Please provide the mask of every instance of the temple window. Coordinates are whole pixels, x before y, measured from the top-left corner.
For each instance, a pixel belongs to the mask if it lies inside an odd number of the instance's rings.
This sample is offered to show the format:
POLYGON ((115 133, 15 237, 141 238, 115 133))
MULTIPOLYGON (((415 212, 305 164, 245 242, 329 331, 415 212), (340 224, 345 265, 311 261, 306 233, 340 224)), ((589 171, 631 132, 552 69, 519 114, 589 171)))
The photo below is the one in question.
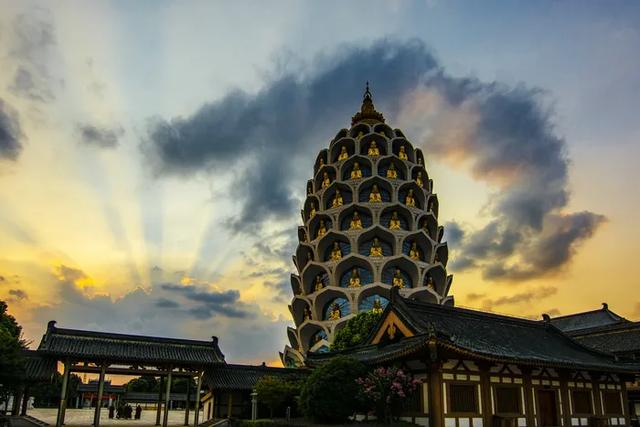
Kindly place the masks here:
POLYGON ((498 414, 521 414, 520 401, 520 388, 516 386, 500 386, 495 388, 496 402, 496 409, 498 414))
POLYGON ((604 409, 605 414, 622 414, 622 410, 621 399, 620 393, 616 391, 605 391, 602 395, 603 399, 603 403, 604 409))
POLYGON ((592 414, 591 401, 591 392, 586 390, 573 390, 572 394, 573 412, 576 414, 592 414))
POLYGON ((478 413, 478 392, 476 384, 449 384, 449 398, 450 412, 455 413, 478 413))

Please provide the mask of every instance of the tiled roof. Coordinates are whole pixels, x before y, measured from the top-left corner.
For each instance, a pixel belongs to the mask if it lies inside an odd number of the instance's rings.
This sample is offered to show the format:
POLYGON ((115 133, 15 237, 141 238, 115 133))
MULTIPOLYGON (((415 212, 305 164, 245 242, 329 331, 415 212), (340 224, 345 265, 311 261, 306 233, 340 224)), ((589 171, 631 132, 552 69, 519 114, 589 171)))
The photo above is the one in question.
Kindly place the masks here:
POLYGON ((567 333, 596 328, 604 327, 621 324, 630 322, 628 320, 609 310, 607 304, 603 303, 602 309, 568 315, 555 317, 551 319, 551 323, 562 331, 567 333))
POLYGON ((281 368, 262 366, 240 365, 227 364, 223 366, 218 366, 206 370, 203 379, 204 384, 213 390, 252 390, 259 379, 265 376, 274 376, 289 380, 297 380, 306 377, 310 372, 305 369, 281 368))
POLYGON ((55 327, 55 322, 49 322, 49 326, 38 348, 39 352, 59 358, 75 358, 85 360, 120 362, 127 363, 165 364, 172 364, 178 366, 204 366, 213 364, 224 363, 224 357, 219 348, 215 337, 210 341, 202 341, 110 333, 59 328, 55 327))
POLYGON ((600 351, 621 355, 630 355, 633 353, 640 353, 640 323, 634 322, 629 322, 628 324, 592 330, 589 333, 576 335, 572 334, 573 338, 582 344, 600 351))
MULTIPOLYGON (((386 311, 393 310, 416 335, 388 345, 372 345, 345 352, 369 363, 382 361, 423 348, 429 338, 435 339, 438 345, 490 360, 521 363, 538 366, 572 367, 579 366, 584 368, 610 370, 623 372, 635 369, 615 362, 614 357, 582 346, 548 322, 523 319, 458 308, 403 299, 398 296, 387 306, 386 311)), ((311 355, 310 359, 312 364, 331 357, 332 353, 321 355, 311 355)))
POLYGON ((46 382, 51 380, 57 369, 57 363, 55 359, 47 358, 35 351, 31 350, 24 350, 23 353, 25 360, 24 368, 26 375, 26 380, 34 382, 46 382))

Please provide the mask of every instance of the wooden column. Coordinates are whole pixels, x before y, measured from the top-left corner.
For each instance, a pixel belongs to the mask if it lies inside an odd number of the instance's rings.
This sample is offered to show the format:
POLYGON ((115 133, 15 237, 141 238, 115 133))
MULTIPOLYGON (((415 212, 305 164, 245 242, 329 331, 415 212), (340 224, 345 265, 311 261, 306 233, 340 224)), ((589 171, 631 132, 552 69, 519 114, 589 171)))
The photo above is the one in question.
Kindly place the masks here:
POLYGON ((22 416, 26 416, 27 414, 28 405, 29 399, 29 392, 30 390, 28 386, 25 389, 23 397, 21 404, 21 410, 20 415, 22 416))
POLYGON ((200 403, 200 399, 203 371, 199 371, 197 377, 196 392, 194 410, 194 427, 197 427, 199 423, 199 417, 200 409, 199 411, 200 403))
POLYGON ((24 392, 24 386, 20 385, 17 389, 13 399, 11 411, 12 415, 15 416, 19 415, 20 410, 20 406, 24 392))
POLYGON ((163 378, 161 375, 159 378, 159 392, 157 406, 156 421, 155 425, 158 426, 160 425, 161 414, 162 406, 162 396, 163 378))
POLYGON ((430 364, 429 379, 429 416, 430 420, 429 427, 444 427, 444 416, 443 418, 444 411, 442 393, 442 383, 440 369, 440 364, 434 362, 430 364))
POLYGON ((102 406, 102 400, 104 392, 104 386, 106 369, 107 365, 106 363, 102 363, 99 376, 98 393, 95 412, 94 415, 94 424, 93 422, 94 427, 99 427, 100 423, 100 414, 102 406))
POLYGON ((631 425, 630 418, 631 414, 630 412, 632 408, 629 404, 628 397, 626 382, 621 378, 621 390, 623 402, 622 407, 625 419, 625 425, 629 426, 631 425))
POLYGON ((531 368, 522 368, 523 378, 523 387, 525 407, 524 406, 527 427, 534 427, 535 423, 533 392, 534 392, 531 379, 531 368))
POLYGON ((170 404, 171 383, 172 381, 172 368, 170 368, 167 377, 166 386, 164 410, 163 419, 163 427, 167 427, 168 423, 168 416, 170 404))
POLYGON ((233 393, 231 390, 229 393, 228 399, 227 418, 230 419, 232 415, 233 394, 233 393))
POLYGON ((62 379, 61 394, 56 423, 56 427, 61 427, 64 423, 64 415, 66 407, 67 401, 67 391, 68 383, 70 372, 70 362, 65 360, 64 365, 64 370, 62 379))
POLYGON ((480 383, 481 394, 483 422, 483 426, 492 426, 492 416, 493 414, 491 402, 491 395, 490 372, 491 364, 483 363, 479 364, 481 384, 480 383))
POLYGON ((595 406, 594 410, 594 414, 600 416, 604 415, 602 408, 603 408, 602 404, 601 395, 600 384, 598 380, 600 375, 597 373, 591 372, 589 373, 593 381, 593 394, 595 406))
POLYGON ((571 409, 569 399, 568 383, 569 373, 567 372, 560 372, 560 393, 562 397, 562 409, 564 421, 564 426, 571 426, 571 409))
POLYGON ((190 385, 192 378, 193 377, 188 377, 187 380, 186 401, 185 399, 185 415, 184 426, 188 426, 189 424, 189 415, 190 389, 190 385))

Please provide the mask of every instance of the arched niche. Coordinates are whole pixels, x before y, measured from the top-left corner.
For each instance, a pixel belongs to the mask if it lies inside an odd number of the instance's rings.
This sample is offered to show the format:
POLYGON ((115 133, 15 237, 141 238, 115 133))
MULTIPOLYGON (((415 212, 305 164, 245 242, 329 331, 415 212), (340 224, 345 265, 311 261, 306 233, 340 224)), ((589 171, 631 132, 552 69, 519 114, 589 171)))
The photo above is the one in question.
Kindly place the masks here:
POLYGON ((343 138, 348 137, 348 129, 344 128, 337 132, 337 133, 331 141, 330 146, 334 144, 343 138))
POLYGON ((434 194, 430 194, 427 200, 426 208, 427 212, 432 212, 435 218, 437 219, 438 217, 439 203, 436 195, 434 194))
POLYGON ((340 169, 341 171, 341 175, 343 180, 352 180, 351 174, 357 162, 363 176, 358 179, 365 179, 372 175, 372 164, 370 160, 363 156, 357 155, 359 156, 353 156, 351 157, 343 163, 340 169))
POLYGON ((309 263, 305 269, 302 273, 302 282, 304 293, 308 295, 315 292, 315 288, 316 278, 319 276, 324 288, 332 285, 330 276, 328 271, 325 267, 318 263, 309 263))
POLYGON ((343 138, 335 143, 330 149, 330 157, 333 163, 340 161, 339 158, 344 146, 349 157, 353 156, 356 152, 356 143, 354 139, 350 138, 343 138))
POLYGON ((298 232, 298 238, 299 242, 309 242, 310 240, 307 235, 305 227, 299 225, 297 230, 298 232))
POLYGON ((354 218, 354 213, 357 212, 359 217, 362 224, 362 228, 365 229, 369 228, 373 223, 373 217, 371 211, 367 208, 357 204, 354 204, 340 212, 339 217, 340 230, 344 231, 348 231, 350 228, 352 219, 354 218))
POLYGON ((352 191, 350 187, 346 184, 339 182, 333 182, 325 191, 322 196, 323 200, 323 205, 325 209, 332 209, 335 197, 337 192, 339 191, 342 198, 343 199, 342 206, 350 204, 353 200, 352 191))
POLYGON ((306 198, 303 209, 304 211, 304 217, 305 221, 307 221, 311 219, 310 214, 311 216, 311 211, 312 205, 315 209, 317 213, 321 208, 320 202, 319 198, 315 195, 311 195, 306 198))
POLYGON ((294 274, 290 274, 290 283, 293 295, 299 295, 303 294, 303 288, 301 284, 301 281, 300 276, 294 274))
POLYGON ((295 350, 288 346, 285 346, 285 350, 283 354, 281 354, 281 359, 284 367, 289 368, 296 368, 300 367, 304 365, 303 359, 297 350, 295 350))
POLYGON ((379 294, 376 293, 362 297, 362 295, 360 296, 360 300, 358 304, 358 312, 369 312, 373 310, 376 305, 376 300, 378 300, 380 304, 380 307, 384 310, 389 303, 389 299, 379 294))
POLYGON ((419 165, 425 166, 424 156, 421 149, 416 149, 415 152, 416 160, 415 162, 419 165))
POLYGON ((388 154, 388 144, 387 140, 384 136, 375 133, 371 133, 360 139, 360 154, 368 156, 369 149, 375 140, 376 147, 379 149, 379 158, 388 154))
POLYGON ((392 233, 387 230, 380 227, 381 226, 376 226, 376 227, 362 233, 358 238, 358 253, 363 256, 368 257, 375 240, 377 238, 382 248, 383 256, 388 257, 393 256, 396 252, 395 243, 395 239, 392 233))
POLYGON ((425 287, 420 287, 411 290, 407 292, 404 296, 407 298, 429 303, 438 304, 439 302, 439 297, 436 292, 432 290, 425 287))
POLYGON ((302 271, 306 266, 309 262, 313 262, 314 258, 313 248, 307 243, 300 243, 296 250, 296 264, 298 268, 298 271, 302 271))
POLYGON ((342 258, 346 257, 351 251, 351 245, 349 239, 345 236, 334 231, 330 232, 321 239, 318 244, 317 251, 322 261, 326 262, 335 261, 331 259, 331 254, 334 248, 336 242, 339 247, 341 252, 342 258))
POLYGON ((335 181, 337 176, 337 172, 335 167, 331 165, 323 165, 317 172, 314 179, 314 185, 317 191, 322 190, 322 183, 327 176, 332 184, 335 181), (326 177, 325 175, 326 172, 326 177))
POLYGON ((395 156, 400 157, 401 147, 404 147, 404 151, 407 156, 408 161, 415 163, 415 152, 413 147, 411 143, 404 138, 397 138, 392 141, 392 151, 395 156))
POLYGON ((316 160, 314 164, 314 176, 319 171, 321 167, 328 164, 329 163, 328 158, 328 150, 325 148, 320 151, 316 158, 316 160))
POLYGON ((420 165, 415 165, 411 170, 411 180, 417 183, 418 174, 422 183, 421 188, 427 191, 430 191, 430 180, 425 168, 420 165))
POLYGON ((413 197, 415 201, 415 209, 424 209, 425 203, 425 195, 423 190, 414 182, 407 182, 400 187, 398 191, 398 200, 406 206, 406 199, 408 194, 413 193, 413 197))
POLYGON ((316 323, 309 322, 304 324, 299 330, 300 343, 301 343, 304 352, 308 351, 312 348, 317 345, 321 342, 328 343, 328 331, 320 325, 316 323))
POLYGON ((410 288, 415 287, 419 283, 419 272, 415 263, 407 257, 401 256, 391 260, 385 264, 382 270, 382 283, 384 283, 393 286, 393 278, 397 268, 400 269, 400 272, 404 280, 404 288, 410 288))
POLYGON ((397 128, 393 130, 396 137, 406 138, 405 137, 405 136, 401 130, 397 128))
POLYGON ((392 139, 394 137, 394 133, 392 129, 387 125, 383 123, 381 123, 374 126, 374 132, 378 134, 382 135, 388 139, 392 139))
POLYGON ((359 139, 370 133, 370 128, 367 124, 363 123, 359 123, 350 129, 349 136, 356 139, 359 139))
POLYGON ((393 156, 387 156, 380 160, 377 167, 378 175, 386 179, 394 179, 387 176, 389 170, 392 163, 397 173, 397 180, 405 180, 407 176, 407 167, 405 163, 398 158, 393 156))
POLYGON ((306 192, 307 195, 311 195, 315 192, 313 184, 313 180, 308 180, 306 186, 307 191, 306 192))
POLYGON ((392 201, 393 188, 389 182, 377 176, 375 176, 364 181, 359 185, 358 190, 358 201, 361 203, 369 203, 369 198, 374 184, 378 186, 378 189, 381 194, 382 202, 384 203, 388 203, 392 201))
POLYGON ((297 334, 295 329, 289 326, 288 328, 287 326, 287 336, 289 340, 290 343, 296 348, 300 348, 300 343, 299 343, 297 334))
POLYGON ((314 241, 323 236, 318 236, 318 233, 323 223, 328 233, 332 228, 333 224, 330 216, 324 213, 320 213, 315 215, 310 221, 308 226, 312 241, 314 241))
POLYGON ((424 230, 427 234, 435 243, 439 240, 437 238, 438 234, 438 227, 437 220, 432 213, 427 212, 421 215, 418 220, 418 229, 424 230))
POLYGON ((431 277, 433 288, 436 293, 440 295, 444 295, 447 287, 447 281, 446 272, 443 266, 439 264, 436 264, 426 270, 423 280, 423 286, 428 287, 430 282, 431 277))
POLYGON ((373 268, 368 261, 357 255, 353 254, 348 257, 343 259, 336 267, 335 271, 336 283, 343 288, 350 288, 350 279, 354 268, 357 269, 360 279, 361 286, 365 286, 374 282, 374 277, 373 268))
POLYGON ((403 241, 402 246, 402 253, 411 259, 410 255, 411 249, 415 242, 419 255, 419 261, 430 263, 432 258, 433 250, 432 241, 428 238, 424 232, 420 231, 408 235, 403 241))
MULTIPOLYGON (((296 296, 293 300, 291 304, 291 310, 295 326, 296 325, 302 325, 305 321, 304 316, 305 308, 311 310, 312 304, 305 298, 298 296, 296 296)), ((307 320, 318 320, 313 318, 313 313, 312 318, 307 320)))
MULTIPOLYGON (((413 217, 410 210, 406 206, 398 204, 398 205, 386 207, 381 213, 380 218, 380 224, 385 227, 389 229, 390 227, 391 220, 393 217, 394 212, 396 212, 397 216, 400 221, 401 229, 405 231, 412 230, 413 226, 413 217)), ((391 230, 394 231, 399 231, 397 230, 391 230)))
POLYGON ((441 242, 444 234, 444 227, 442 226, 438 226, 437 231, 437 237, 436 241, 439 242, 441 242))
POLYGON ((439 263, 446 267, 446 266, 448 262, 448 246, 446 242, 444 243, 438 244, 435 251, 434 263, 439 263))
POLYGON ((343 296, 337 296, 328 301, 322 305, 323 309, 322 312, 323 320, 331 320, 331 314, 333 311, 335 303, 337 304, 340 310, 340 317, 334 320, 339 320, 351 314, 351 305, 347 296, 345 295, 343 296))

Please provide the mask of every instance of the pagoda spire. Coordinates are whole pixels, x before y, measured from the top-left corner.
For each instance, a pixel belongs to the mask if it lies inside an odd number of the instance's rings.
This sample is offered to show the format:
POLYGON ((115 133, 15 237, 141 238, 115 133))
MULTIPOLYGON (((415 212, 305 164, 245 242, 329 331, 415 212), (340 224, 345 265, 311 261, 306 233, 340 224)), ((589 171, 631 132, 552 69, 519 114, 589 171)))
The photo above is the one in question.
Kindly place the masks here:
POLYGON ((352 126, 359 122, 364 122, 370 124, 380 123, 380 122, 384 123, 385 120, 382 113, 378 112, 375 108, 373 101, 372 94, 369 87, 369 83, 367 80, 361 108, 360 112, 356 113, 352 118, 352 126))

